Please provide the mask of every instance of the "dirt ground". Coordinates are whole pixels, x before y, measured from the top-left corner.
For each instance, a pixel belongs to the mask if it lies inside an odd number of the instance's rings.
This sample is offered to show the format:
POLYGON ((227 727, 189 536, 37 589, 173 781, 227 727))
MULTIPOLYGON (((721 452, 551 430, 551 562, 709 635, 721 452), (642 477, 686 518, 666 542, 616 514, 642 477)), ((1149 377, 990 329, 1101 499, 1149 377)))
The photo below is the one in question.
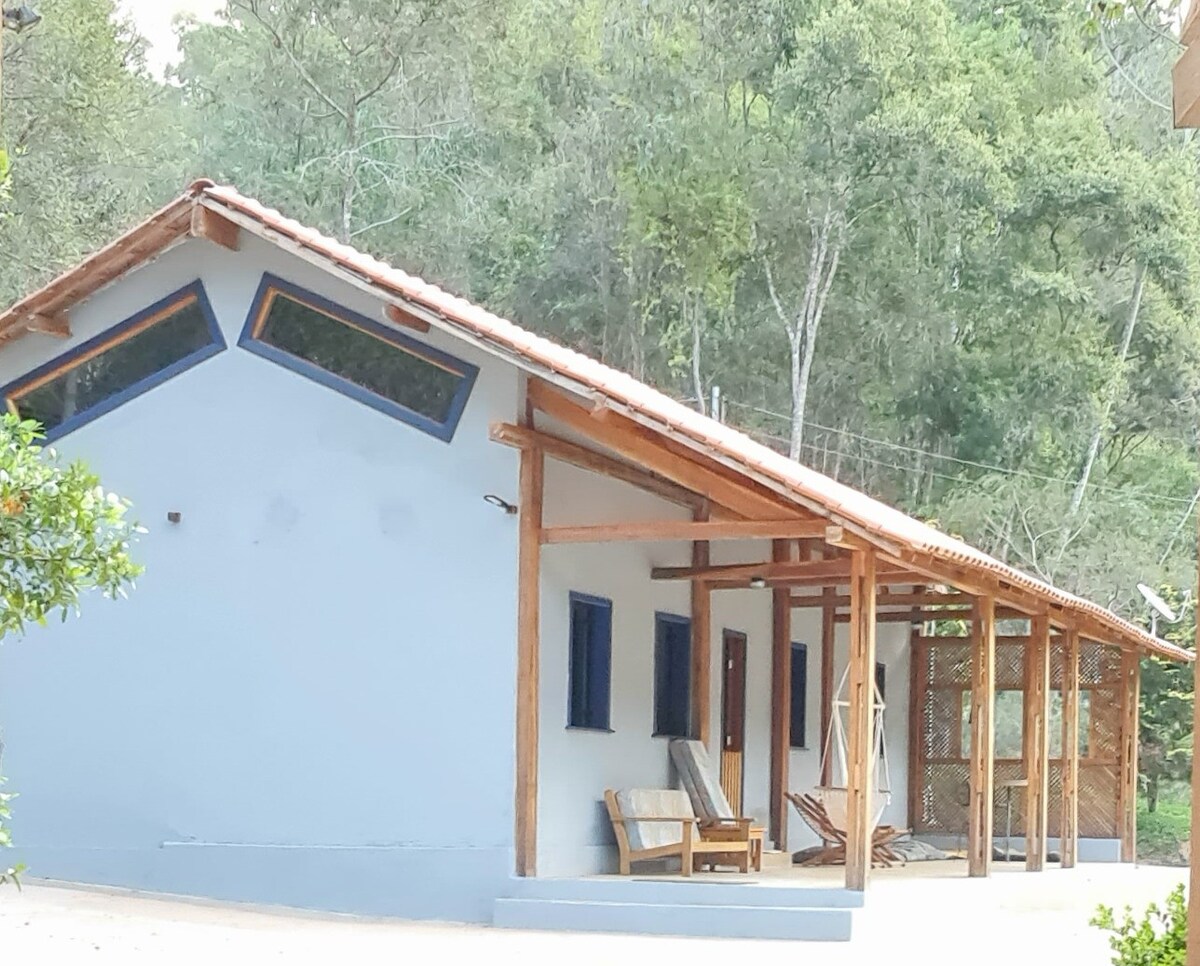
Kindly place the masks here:
POLYGON ((607 935, 518 932, 471 926, 360 919, 27 881, 23 891, 0 891, 0 962, 38 964, 229 964, 274 962, 381 963, 399 962, 581 964, 669 960, 693 965, 801 955, 805 966, 885 961, 922 964, 1001 963, 1012 966, 1015 950, 1022 949, 1023 966, 1066 961, 1078 966, 1109 963, 1105 937, 1086 923, 1097 903, 1143 907, 1186 878, 1186 869, 1091 866, 1069 871, 1053 869, 1036 876, 1003 869, 986 882, 927 871, 910 877, 879 876, 872 885, 867 908, 857 914, 854 939, 848 944, 787 944, 759 941, 680 939, 607 935))

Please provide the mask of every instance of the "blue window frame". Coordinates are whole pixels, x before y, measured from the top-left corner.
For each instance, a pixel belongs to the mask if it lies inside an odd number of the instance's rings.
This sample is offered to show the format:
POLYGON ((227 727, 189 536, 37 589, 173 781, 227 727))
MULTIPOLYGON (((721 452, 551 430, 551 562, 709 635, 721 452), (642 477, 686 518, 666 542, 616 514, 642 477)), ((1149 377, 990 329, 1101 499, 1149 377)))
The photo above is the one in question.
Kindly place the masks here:
POLYGON ((239 342, 239 346, 448 443, 452 440, 479 371, 476 367, 362 315, 353 312, 270 274, 264 275, 239 342))
POLYGON ((808 651, 807 645, 793 642, 791 646, 790 744, 792 748, 807 748, 806 737, 807 681, 808 675, 807 671, 808 651))
POLYGON ((568 727, 608 731, 610 726, 611 657, 612 631, 612 601, 572 591, 569 598, 570 615, 568 727))
POLYGON ((654 735, 690 738, 691 622, 688 618, 661 612, 655 614, 655 646, 654 735))
POLYGON ((58 439, 227 348, 202 284, 198 280, 0 389, 9 411, 42 424, 47 440, 58 439))

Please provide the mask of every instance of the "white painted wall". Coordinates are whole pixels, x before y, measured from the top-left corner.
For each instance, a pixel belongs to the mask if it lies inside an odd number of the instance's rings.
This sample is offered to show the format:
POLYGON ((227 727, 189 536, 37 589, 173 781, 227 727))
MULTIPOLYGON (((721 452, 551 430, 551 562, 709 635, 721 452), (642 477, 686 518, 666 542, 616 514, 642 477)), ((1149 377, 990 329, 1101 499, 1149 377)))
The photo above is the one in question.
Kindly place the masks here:
POLYGON ((4 728, 4 770, 19 793, 12 829, 31 874, 196 894, 373 913, 484 919, 511 872, 516 520, 483 502, 486 492, 516 500, 516 453, 487 439, 489 421, 514 418, 519 381, 515 370, 434 332, 428 341, 482 367, 471 400, 450 446, 235 346, 262 272, 271 271, 374 318, 382 318, 378 302, 248 236, 238 255, 199 241, 186 243, 74 310, 70 344, 30 335, 0 354, 0 376, 5 382, 200 277, 231 348, 69 435, 57 445, 65 455, 87 459, 111 488, 131 498, 149 532, 135 552, 147 571, 129 602, 85 601, 85 616, 0 647, 0 721, 4 728), (165 521, 172 509, 183 514, 178 527, 165 521))
MULTIPOLYGON (((130 602, 85 601, 86 616, 0 647, 0 713, 10 787, 20 792, 12 829, 33 874, 149 889, 378 914, 486 919, 511 874, 517 521, 483 502, 488 492, 517 501, 517 455, 486 438, 491 421, 516 419, 521 380, 514 369, 434 331, 426 340, 481 367, 480 378, 450 446, 235 346, 263 271, 271 272, 373 318, 382 318, 377 301, 248 236, 237 255, 199 241, 186 242, 73 310, 71 340, 26 337, 0 353, 0 383, 15 378, 198 278, 203 281, 230 349, 63 438, 57 449, 90 462, 110 487, 131 498, 149 532, 136 551, 148 570, 130 602), (180 526, 166 523, 168 510, 183 513, 180 526)), ((606 787, 664 786, 671 781, 666 739, 652 737, 654 612, 690 613, 688 584, 648 581, 650 567, 688 563, 688 544, 546 547, 542 583, 540 871, 546 876, 610 868, 615 855, 601 797, 606 787), (575 589, 614 601, 612 734, 567 730, 567 595, 575 589)), ((714 594, 711 682, 713 759, 720 730, 722 630, 741 630, 748 638, 746 812, 765 824, 768 816, 771 637, 770 591, 714 594)), ((687 511, 631 487, 549 460, 546 522, 687 518, 687 511)), ((809 749, 792 754, 794 790, 815 785, 820 688, 819 617, 797 611, 794 638, 809 643, 809 749)), ((880 652, 888 661, 894 787, 901 791, 907 673, 902 633, 880 630, 880 652)), ((715 561, 768 559, 768 544, 713 544, 715 561)), ((888 819, 903 823, 903 792, 888 819)), ((793 816, 792 847, 806 841, 793 816)))
MULTIPOLYGON (((672 787, 676 778, 668 762, 667 739, 653 737, 654 613, 659 610, 688 616, 691 600, 686 582, 652 582, 647 579, 652 566, 682 566, 691 562, 688 544, 551 545, 543 552, 539 850, 539 875, 593 874, 615 868, 615 846, 602 799, 605 788, 672 787), (612 734, 567 729, 568 595, 575 590, 613 600, 612 734)), ((771 706, 771 594, 770 590, 716 591, 712 598, 710 757, 715 769, 719 760, 723 630, 740 631, 747 636, 746 756, 744 762, 744 813, 766 827, 769 817, 771 706)), ((685 510, 629 486, 548 461, 546 516, 548 525, 650 519, 688 519, 685 510)), ((905 824, 908 680, 907 626, 879 625, 878 657, 888 665, 888 706, 885 723, 894 795, 884 821, 905 824)), ((793 640, 809 644, 807 749, 791 752, 790 789, 807 792, 819 784, 820 611, 798 610, 793 615, 793 640)), ((713 563, 767 561, 771 555, 768 541, 712 543, 713 563)), ((817 841, 798 816, 789 815, 789 848, 795 851, 817 841)), ((840 679, 847 656, 847 627, 839 624, 835 681, 840 679)))

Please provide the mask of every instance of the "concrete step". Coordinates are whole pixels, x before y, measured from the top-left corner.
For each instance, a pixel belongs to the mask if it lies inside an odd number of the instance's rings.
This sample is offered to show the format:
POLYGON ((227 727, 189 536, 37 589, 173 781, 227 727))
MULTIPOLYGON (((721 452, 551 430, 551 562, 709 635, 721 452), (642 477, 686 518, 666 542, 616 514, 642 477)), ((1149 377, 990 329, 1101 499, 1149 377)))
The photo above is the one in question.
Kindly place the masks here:
POLYGON ((853 912, 846 908, 810 908, 791 906, 618 902, 557 899, 505 898, 495 901, 493 924, 502 928, 665 935, 713 938, 751 938, 811 941, 846 941, 850 939, 853 912))
POLYGON ((679 903, 698 906, 752 906, 815 909, 850 909, 863 907, 864 894, 837 887, 771 882, 768 878, 730 873, 716 877, 698 876, 686 879, 677 875, 661 877, 625 877, 613 875, 576 878, 512 878, 507 892, 509 897, 515 899, 618 903, 669 904, 679 903))

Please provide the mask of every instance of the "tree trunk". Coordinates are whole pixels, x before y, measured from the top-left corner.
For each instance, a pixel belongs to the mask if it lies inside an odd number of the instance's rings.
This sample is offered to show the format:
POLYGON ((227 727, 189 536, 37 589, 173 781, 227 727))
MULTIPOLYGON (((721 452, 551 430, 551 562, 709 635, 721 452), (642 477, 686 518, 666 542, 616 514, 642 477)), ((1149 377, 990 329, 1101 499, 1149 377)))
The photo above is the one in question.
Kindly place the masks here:
POLYGON ((347 168, 345 172, 340 211, 340 240, 343 244, 350 245, 353 234, 353 210, 355 197, 358 161, 357 148, 357 105, 351 102, 346 118, 348 151, 347 168))
POLYGON ((771 301, 789 339, 791 379, 791 425, 789 441, 789 457, 799 459, 803 444, 808 391, 815 354, 816 340, 830 290, 837 273, 846 225, 844 212, 830 201, 820 221, 815 216, 810 219, 810 258, 807 276, 799 310, 793 314, 785 309, 776 287, 773 270, 768 258, 764 255, 762 261, 771 301))
MULTIPOLYGON (((1073 492, 1069 512, 1074 516, 1082 504, 1088 483, 1106 433, 1116 399, 1118 389, 1115 379, 1108 392, 1100 419, 1091 437, 1079 478, 1073 492)), ((1129 312, 1124 329, 1119 356, 1122 371, 1129 352, 1133 333, 1137 323, 1144 292, 1146 277, 1146 266, 1139 262, 1135 274, 1134 288, 1129 312)))

